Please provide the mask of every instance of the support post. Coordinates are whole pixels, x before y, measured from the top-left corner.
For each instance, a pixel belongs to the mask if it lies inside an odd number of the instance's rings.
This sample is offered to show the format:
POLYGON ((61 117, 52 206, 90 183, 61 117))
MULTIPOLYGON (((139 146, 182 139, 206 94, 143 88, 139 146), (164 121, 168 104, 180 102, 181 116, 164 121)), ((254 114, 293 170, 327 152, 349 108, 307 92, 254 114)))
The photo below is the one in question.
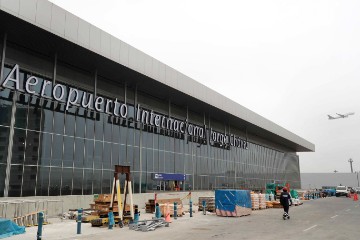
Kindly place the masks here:
POLYGON ((77 234, 81 234, 81 227, 82 217, 83 209, 81 208, 79 209, 78 209, 77 224, 77 234))
POLYGON ((42 212, 39 213, 38 222, 38 227, 37 236, 37 240, 41 240, 42 238, 42 230, 44 217, 44 213, 42 212))

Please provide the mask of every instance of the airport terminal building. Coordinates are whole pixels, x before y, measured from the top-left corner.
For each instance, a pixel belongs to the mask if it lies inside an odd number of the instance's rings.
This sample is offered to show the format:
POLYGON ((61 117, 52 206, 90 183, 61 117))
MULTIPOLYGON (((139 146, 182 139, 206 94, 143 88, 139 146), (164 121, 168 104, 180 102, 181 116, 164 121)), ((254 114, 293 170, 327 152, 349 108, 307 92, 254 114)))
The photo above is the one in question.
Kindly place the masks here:
POLYGON ((189 191, 210 190, 222 188, 249 189, 261 189, 269 182, 287 182, 294 188, 300 188, 299 152, 315 151, 313 144, 238 104, 72 14, 45 0, 16 0, 12 1, 0 1, 0 46, 1 52, 0 109, 0 197, 87 195, 111 192, 114 164, 131 166, 134 193, 152 192, 156 190, 172 190, 189 191))

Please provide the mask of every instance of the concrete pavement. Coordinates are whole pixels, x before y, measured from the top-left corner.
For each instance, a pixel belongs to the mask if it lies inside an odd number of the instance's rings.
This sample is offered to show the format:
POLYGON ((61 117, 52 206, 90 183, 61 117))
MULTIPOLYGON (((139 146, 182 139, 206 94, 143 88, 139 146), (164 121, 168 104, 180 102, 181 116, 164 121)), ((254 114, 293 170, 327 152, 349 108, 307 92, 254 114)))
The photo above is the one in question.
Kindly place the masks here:
MULTIPOLYGON (((49 240, 66 239, 83 239, 94 240, 105 239, 109 240, 114 239, 134 239, 138 240, 145 239, 189 239, 230 239, 234 238, 239 239, 313 239, 359 239, 358 223, 360 222, 360 210, 359 201, 356 202, 348 198, 340 198, 333 197, 329 198, 305 201, 303 205, 291 207, 290 212, 291 220, 282 220, 282 209, 270 209, 253 211, 252 215, 238 218, 226 217, 219 217, 212 214, 203 215, 202 212, 196 212, 191 219, 188 214, 175 220, 173 218, 169 228, 159 228, 152 232, 141 232, 130 230, 126 227, 122 229, 115 227, 112 231, 105 228, 99 228, 93 227, 89 224, 82 224, 82 235, 76 235, 76 223, 74 220, 54 221, 54 223, 44 226, 43 235, 43 239, 49 240)), ((36 235, 37 227, 26 228, 26 234, 10 237, 11 240, 36 239, 36 235)), ((141 219, 151 219, 152 214, 144 214, 142 209, 141 219)), ((197 211, 197 206, 193 208, 197 211)))

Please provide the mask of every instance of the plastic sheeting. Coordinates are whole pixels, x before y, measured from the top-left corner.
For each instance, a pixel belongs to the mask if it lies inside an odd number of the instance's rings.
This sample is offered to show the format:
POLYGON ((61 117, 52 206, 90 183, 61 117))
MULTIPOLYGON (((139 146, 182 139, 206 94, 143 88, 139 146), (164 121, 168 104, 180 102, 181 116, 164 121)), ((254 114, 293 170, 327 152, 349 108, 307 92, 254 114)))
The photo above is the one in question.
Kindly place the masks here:
POLYGON ((217 209, 222 210, 230 211, 234 211, 236 206, 244 207, 246 208, 250 208, 251 210, 252 204, 251 200, 250 191, 248 190, 216 190, 215 193, 215 204, 217 209))
POLYGON ((0 218, 0 239, 2 238, 11 237, 9 236, 25 233, 25 227, 21 226, 19 226, 15 223, 14 222, 9 220, 9 219, 0 218))

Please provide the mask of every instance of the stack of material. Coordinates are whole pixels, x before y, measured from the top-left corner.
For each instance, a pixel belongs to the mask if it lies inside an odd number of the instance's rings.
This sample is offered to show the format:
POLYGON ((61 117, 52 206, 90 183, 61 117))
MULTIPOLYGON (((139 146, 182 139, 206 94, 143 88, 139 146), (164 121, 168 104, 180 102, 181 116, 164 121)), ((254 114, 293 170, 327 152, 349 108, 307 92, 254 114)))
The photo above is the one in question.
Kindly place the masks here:
MULTIPOLYGON (((182 216, 183 211, 183 207, 182 202, 180 198, 174 198, 170 199, 157 199, 156 203, 158 203, 162 214, 162 216, 166 216, 163 214, 167 212, 167 204, 169 205, 169 209, 171 217, 173 215, 173 211, 174 203, 175 201, 177 204, 177 214, 178 216, 182 216)), ((145 209, 146 213, 154 213, 155 211, 155 200, 153 199, 149 199, 145 209)))
POLYGON ((273 208, 273 206, 272 201, 266 201, 266 208, 273 208))
POLYGON ((266 201, 274 201, 274 194, 270 193, 271 194, 265 194, 265 197, 266 201))
POLYGON ((252 206, 252 210, 258 210, 260 208, 259 199, 259 194, 251 193, 251 200, 252 206))
POLYGON ((251 214, 251 202, 250 191, 246 190, 215 190, 215 199, 216 215, 219 216, 237 217, 249 215, 251 214))
POLYGON ((281 206, 280 202, 274 201, 272 201, 273 208, 282 208, 282 204, 281 206))
MULTIPOLYGON (((167 213, 171 214, 170 215, 170 216, 174 216, 174 204, 164 203, 166 204, 159 204, 161 215, 161 216, 166 217, 167 213)), ((177 216, 183 216, 183 206, 180 202, 180 204, 177 204, 177 216)))
POLYGON ((265 194, 259 194, 259 208, 262 209, 266 209, 266 201, 265 194))
MULTIPOLYGON (((103 216, 107 215, 110 209, 111 199, 111 194, 99 194, 97 198, 94 199, 94 203, 90 204, 90 209, 93 210, 92 215, 101 216, 103 216)), ((115 194, 115 199, 113 203, 113 212, 119 212, 117 198, 115 194)), ((127 203, 125 206, 124 216, 125 215, 129 215, 130 213, 130 207, 127 203)))
POLYGON ((155 200, 153 199, 149 199, 147 203, 145 203, 145 212, 148 213, 154 213, 155 211, 155 200))
POLYGON ((199 211, 203 211, 203 201, 207 202, 206 203, 206 211, 213 212, 215 212, 215 197, 199 197, 198 208, 199 211))

